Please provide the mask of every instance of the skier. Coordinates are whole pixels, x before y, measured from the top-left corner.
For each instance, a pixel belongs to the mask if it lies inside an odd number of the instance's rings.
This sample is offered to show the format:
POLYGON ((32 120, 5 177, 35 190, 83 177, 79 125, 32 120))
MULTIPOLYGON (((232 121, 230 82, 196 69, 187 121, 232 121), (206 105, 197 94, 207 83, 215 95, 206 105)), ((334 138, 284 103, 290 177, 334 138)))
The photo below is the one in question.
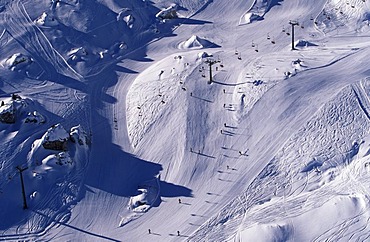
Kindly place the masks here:
POLYGON ((181 199, 178 199, 178 203, 181 204, 181 199))
POLYGON ((180 236, 180 231, 177 231, 177 235, 180 236))
POLYGON ((148 229, 148 233, 151 234, 151 229, 148 229))

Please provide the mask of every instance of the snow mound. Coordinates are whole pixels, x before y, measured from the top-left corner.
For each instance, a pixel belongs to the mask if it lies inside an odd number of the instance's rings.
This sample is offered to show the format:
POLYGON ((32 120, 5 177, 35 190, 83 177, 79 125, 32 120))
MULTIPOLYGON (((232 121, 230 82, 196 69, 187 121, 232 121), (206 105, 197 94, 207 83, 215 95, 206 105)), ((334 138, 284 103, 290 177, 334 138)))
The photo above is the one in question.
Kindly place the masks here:
MULTIPOLYGON (((339 195, 305 213, 300 214, 286 221, 277 221, 276 223, 260 224, 255 225, 242 231, 237 235, 238 241, 292 241, 311 241, 317 238, 334 238, 335 242, 343 239, 343 241, 350 241, 345 238, 350 238, 349 235, 342 235, 337 233, 335 227, 340 225, 344 221, 356 219, 357 223, 363 223, 363 221, 369 218, 369 214, 366 212, 366 199, 363 195, 356 194, 352 195, 344 196, 339 195), (311 229, 309 234, 306 230, 308 226, 311 229)), ((362 225, 352 225, 355 227, 362 225)))
POLYGON ((249 24, 255 21, 261 20, 262 18, 261 16, 255 13, 247 13, 245 14, 240 18, 239 25, 248 24, 249 24))
POLYGON ((43 12, 40 17, 39 17, 35 20, 34 21, 36 25, 41 26, 45 26, 49 27, 58 25, 58 23, 55 18, 51 16, 45 12, 43 12))
POLYGON ((73 163, 69 153, 65 152, 60 152, 60 153, 47 156, 47 157, 42 160, 42 164, 46 166, 56 168, 61 166, 72 165, 73 163))
POLYGON ((209 58, 207 57, 212 57, 212 55, 207 53, 208 52, 200 52, 198 55, 198 59, 209 58))
POLYGON ((285 224, 261 224, 250 228, 243 231, 238 235, 239 237, 237 241, 256 241, 260 242, 281 241, 289 241, 289 239, 292 239, 291 236, 293 232, 293 227, 290 226, 285 224))
POLYGON ((318 45, 303 39, 301 39, 296 41, 295 40, 294 45, 297 48, 311 47, 318 46, 318 45))
POLYGON ((67 53, 67 54, 69 57, 69 59, 75 61, 82 60, 86 59, 87 54, 88 56, 88 52, 85 48, 81 47, 76 47, 78 48, 73 48, 72 50, 67 53))
POLYGON ((207 40, 203 38, 201 38, 196 35, 192 35, 189 39, 185 41, 180 43, 178 47, 180 48, 178 49, 197 49, 208 48, 212 48, 217 46, 216 44, 207 40))
POLYGON ((81 125, 77 125, 79 126, 72 127, 70 131, 70 140, 75 143, 77 143, 81 145, 85 145, 90 143, 88 136, 84 129, 83 129, 81 125))
POLYGON ((15 53, 17 54, 14 54, 8 58, 2 61, 1 60, 1 65, 13 71, 15 71, 21 68, 23 68, 29 65, 33 62, 33 59, 25 55, 20 53, 15 53))
POLYGON ((255 0, 249 10, 248 10, 241 16, 239 21, 239 25, 249 24, 255 21, 263 20, 264 19, 264 15, 274 6, 279 4, 279 1, 263 0, 255 0))

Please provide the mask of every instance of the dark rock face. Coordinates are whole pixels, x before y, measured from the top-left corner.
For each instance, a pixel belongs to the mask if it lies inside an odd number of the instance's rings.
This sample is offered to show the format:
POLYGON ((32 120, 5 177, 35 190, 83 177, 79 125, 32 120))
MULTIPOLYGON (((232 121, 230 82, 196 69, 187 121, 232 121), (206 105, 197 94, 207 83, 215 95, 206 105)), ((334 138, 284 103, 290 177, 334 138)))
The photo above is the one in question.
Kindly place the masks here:
POLYGON ((63 141, 56 140, 58 141, 47 141, 42 144, 45 149, 48 149, 62 151, 66 151, 67 149, 67 140, 63 141))
POLYGON ((9 111, 1 113, 0 116, 0 120, 1 122, 10 124, 15 123, 15 114, 14 110, 9 110, 9 111))

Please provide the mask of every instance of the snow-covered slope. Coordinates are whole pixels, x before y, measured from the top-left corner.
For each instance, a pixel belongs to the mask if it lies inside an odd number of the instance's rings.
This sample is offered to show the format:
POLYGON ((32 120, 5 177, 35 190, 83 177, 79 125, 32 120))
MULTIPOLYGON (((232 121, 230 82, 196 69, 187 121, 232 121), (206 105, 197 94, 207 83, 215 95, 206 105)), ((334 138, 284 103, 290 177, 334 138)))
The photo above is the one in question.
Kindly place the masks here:
POLYGON ((0 145, 0 217, 0 240, 97 241, 367 241, 369 232, 369 174, 370 82, 367 64, 370 51, 368 16, 370 3, 366 0, 271 0, 221 1, 167 0, 139 1, 93 0, 59 1, 1 0, 0 5, 0 136, 3 141, 0 145), (23 204, 19 168, 23 175, 28 209, 22 210, 23 204), (295 36, 292 50, 292 27, 290 23, 294 23, 295 36))

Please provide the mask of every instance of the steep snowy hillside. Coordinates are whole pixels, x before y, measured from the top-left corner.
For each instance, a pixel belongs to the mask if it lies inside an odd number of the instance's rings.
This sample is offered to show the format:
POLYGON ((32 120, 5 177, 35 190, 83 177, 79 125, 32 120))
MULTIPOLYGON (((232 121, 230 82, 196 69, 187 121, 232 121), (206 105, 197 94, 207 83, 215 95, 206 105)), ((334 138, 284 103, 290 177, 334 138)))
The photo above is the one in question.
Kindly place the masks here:
POLYGON ((370 72, 367 66, 370 49, 369 24, 370 2, 366 0, 228 0, 179 0, 127 1, 105 0, 0 0, 0 137, 3 141, 0 145, 0 240, 81 241, 363 241, 369 240, 370 132, 370 72))

